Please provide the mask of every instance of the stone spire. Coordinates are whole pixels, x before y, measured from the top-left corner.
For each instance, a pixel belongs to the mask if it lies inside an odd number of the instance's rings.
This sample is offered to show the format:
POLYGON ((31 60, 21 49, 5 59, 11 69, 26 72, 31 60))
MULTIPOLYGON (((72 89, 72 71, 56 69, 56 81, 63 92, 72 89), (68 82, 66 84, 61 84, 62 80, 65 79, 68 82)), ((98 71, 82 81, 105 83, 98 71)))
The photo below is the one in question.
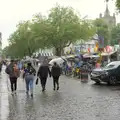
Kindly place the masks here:
POLYGON ((116 25, 116 18, 114 13, 112 17, 110 14, 110 10, 109 12, 108 4, 109 0, 105 0, 106 4, 106 9, 104 13, 104 15, 100 14, 99 17, 100 18, 104 20, 107 24, 109 28, 110 28, 116 25))
POLYGON ((110 16, 110 12, 108 8, 108 3, 106 3, 106 8, 104 16, 110 16))

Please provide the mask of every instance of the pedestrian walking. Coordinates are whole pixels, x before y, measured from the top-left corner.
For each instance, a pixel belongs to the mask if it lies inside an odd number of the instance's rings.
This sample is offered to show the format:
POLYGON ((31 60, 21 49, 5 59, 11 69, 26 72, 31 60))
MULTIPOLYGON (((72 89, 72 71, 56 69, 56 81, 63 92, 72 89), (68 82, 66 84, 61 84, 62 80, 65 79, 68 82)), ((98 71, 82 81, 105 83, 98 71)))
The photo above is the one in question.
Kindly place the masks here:
POLYGON ((33 67, 31 63, 28 63, 26 68, 24 69, 25 75, 26 88, 26 92, 28 96, 29 94, 29 90, 30 88, 31 97, 33 97, 33 85, 34 79, 36 72, 36 71, 33 67))
POLYGON ((48 79, 48 73, 51 78, 51 74, 47 61, 45 59, 42 65, 41 65, 38 71, 37 75, 40 79, 41 81, 42 91, 43 91, 47 90, 45 89, 46 85, 47 77, 48 79))
POLYGON ((56 89, 56 85, 57 83, 57 90, 59 90, 59 78, 61 74, 61 67, 60 69, 59 64, 58 66, 56 62, 55 62, 51 70, 51 74, 53 78, 53 88, 54 86, 53 90, 55 90, 56 89))
POLYGON ((9 76, 10 81, 11 85, 12 96, 14 94, 16 94, 17 86, 17 78, 19 77, 20 73, 19 68, 18 70, 17 64, 13 61, 15 60, 11 60, 11 62, 7 67, 5 71, 9 76))

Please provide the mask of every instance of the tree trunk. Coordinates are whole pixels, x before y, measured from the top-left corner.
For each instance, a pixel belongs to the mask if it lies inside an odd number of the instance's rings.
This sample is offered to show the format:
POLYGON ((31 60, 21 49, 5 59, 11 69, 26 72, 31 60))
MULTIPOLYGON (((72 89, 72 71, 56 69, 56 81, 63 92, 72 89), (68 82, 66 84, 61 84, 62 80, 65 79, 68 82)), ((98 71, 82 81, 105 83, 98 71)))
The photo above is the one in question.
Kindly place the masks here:
POLYGON ((55 48, 55 52, 56 56, 61 56, 62 49, 60 48, 55 48))
POLYGON ((30 58, 32 55, 31 49, 32 48, 28 47, 28 52, 30 58))

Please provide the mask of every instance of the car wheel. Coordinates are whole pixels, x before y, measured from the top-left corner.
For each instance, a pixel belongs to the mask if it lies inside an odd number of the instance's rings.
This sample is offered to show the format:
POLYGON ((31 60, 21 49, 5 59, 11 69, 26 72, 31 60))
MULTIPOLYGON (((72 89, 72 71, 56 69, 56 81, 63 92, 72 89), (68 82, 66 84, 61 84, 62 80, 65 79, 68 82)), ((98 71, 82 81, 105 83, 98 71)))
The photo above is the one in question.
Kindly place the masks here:
POLYGON ((111 85, 115 85, 116 83, 116 77, 114 76, 110 76, 109 82, 107 82, 111 85))
POLYGON ((100 81, 96 81, 96 84, 99 85, 100 85, 100 81))

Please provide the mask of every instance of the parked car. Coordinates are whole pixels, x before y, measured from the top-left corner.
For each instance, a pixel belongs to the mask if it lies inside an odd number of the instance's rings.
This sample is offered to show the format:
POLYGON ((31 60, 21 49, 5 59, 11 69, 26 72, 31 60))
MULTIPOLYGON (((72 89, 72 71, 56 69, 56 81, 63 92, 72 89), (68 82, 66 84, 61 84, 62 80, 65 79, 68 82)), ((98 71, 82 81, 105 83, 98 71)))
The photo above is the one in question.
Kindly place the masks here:
POLYGON ((106 83, 114 85, 114 84, 119 83, 120 83, 120 61, 116 61, 112 62, 108 64, 104 67, 99 69, 95 69, 92 71, 90 76, 91 80, 95 81, 97 83, 106 82, 106 83))

